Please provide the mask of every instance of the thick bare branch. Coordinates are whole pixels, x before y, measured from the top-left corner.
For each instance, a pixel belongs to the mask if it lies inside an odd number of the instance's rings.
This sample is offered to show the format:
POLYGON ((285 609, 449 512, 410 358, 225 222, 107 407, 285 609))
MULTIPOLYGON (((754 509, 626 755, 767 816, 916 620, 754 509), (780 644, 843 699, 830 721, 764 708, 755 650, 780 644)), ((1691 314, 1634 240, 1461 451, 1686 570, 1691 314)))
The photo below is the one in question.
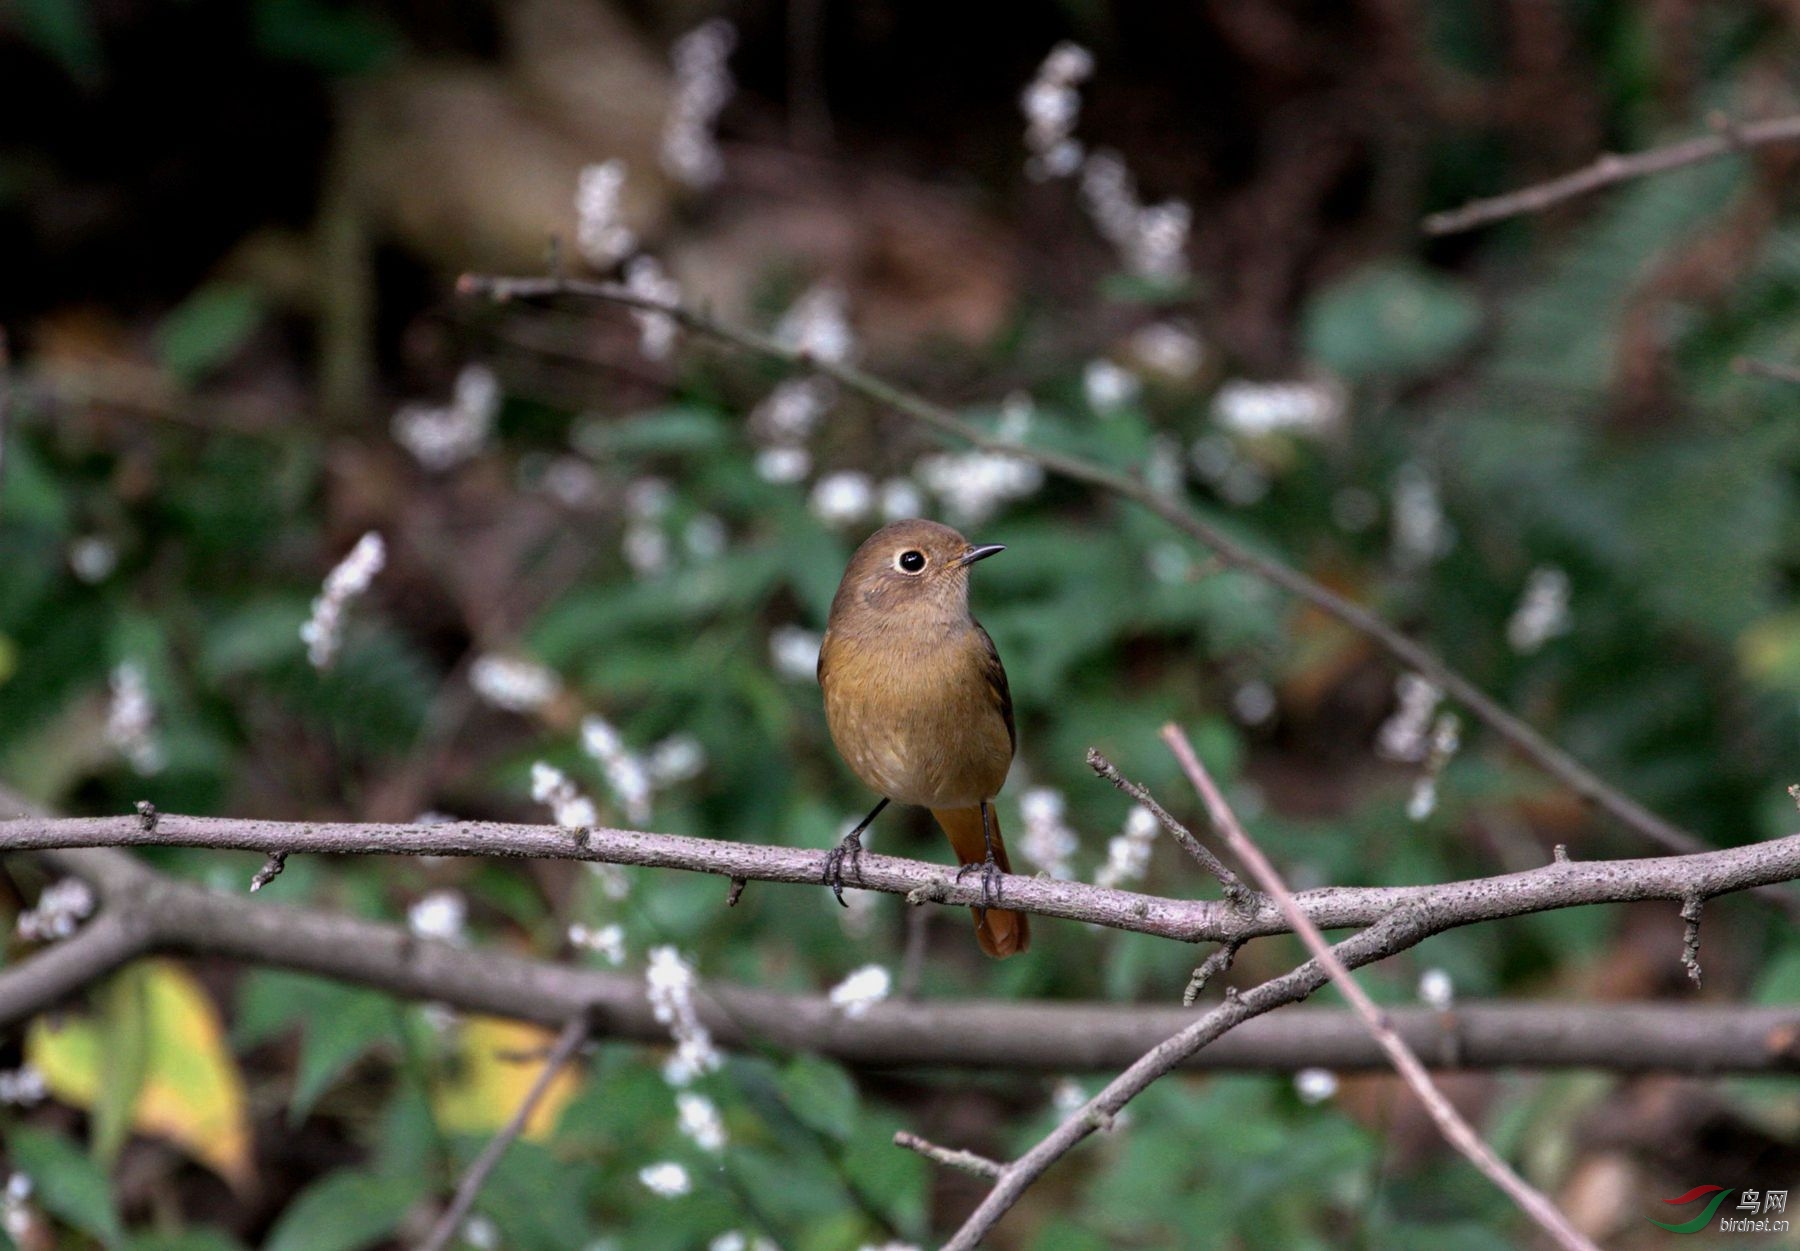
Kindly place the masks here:
MULTIPOLYGON (((1365 607, 1347 599, 1281 561, 1256 551, 1190 510, 1177 496, 1157 491, 1141 479, 1074 456, 993 438, 960 418, 952 410, 847 364, 817 360, 753 331, 717 320, 680 304, 648 298, 611 283, 560 277, 522 278, 463 275, 458 291, 501 301, 565 296, 603 301, 624 307, 663 313, 689 331, 771 359, 814 370, 867 399, 898 412, 941 435, 1037 464, 1051 473, 1101 489, 1138 504, 1211 551, 1221 564, 1251 574, 1307 603, 1374 642, 1398 662, 1428 678, 1527 758, 1586 802, 1670 851, 1703 851, 1709 844, 1640 805, 1554 744, 1420 644, 1365 607)), ((1760 892, 1800 921, 1800 895, 1786 890, 1760 892)))
POLYGON ((1598 1251, 1597 1247, 1570 1224, 1567 1217, 1496 1154, 1434 1084, 1422 1064, 1313 925, 1274 866, 1245 831, 1183 732, 1173 723, 1163 728, 1162 736, 1204 802, 1214 825, 1264 891, 1272 895, 1302 940, 1329 975, 1408 1086, 1413 1090, 1444 1137, 1566 1251, 1598 1251))
MULTIPOLYGON (((572 832, 555 826, 465 822, 436 825, 291 823, 161 814, 152 827, 134 817, 50 818, 28 816, 0 823, 0 851, 163 845, 287 854, 381 854, 572 859, 709 873, 734 878, 816 886, 823 874, 824 851, 600 827, 572 832)), ((1690 855, 1607 861, 1554 861, 1534 870, 1432 886, 1319 889, 1298 896, 1312 922, 1323 929, 1366 925, 1405 905, 1428 902, 1458 926, 1576 905, 1656 899, 1681 902, 1800 879, 1800 833, 1776 840, 1690 855)), ((1008 908, 1186 941, 1227 941, 1290 931, 1274 901, 1263 899, 1247 909, 1219 900, 1177 900, 1060 880, 1006 874, 1000 887, 1008 908)), ((980 903, 982 886, 972 878, 959 884, 942 864, 864 853, 851 885, 962 908, 980 903)))
POLYGON ((1434 214, 1424 219, 1423 228, 1430 235, 1455 234, 1516 216, 1542 212, 1566 201, 1609 186, 1717 158, 1737 151, 1800 140, 1800 115, 1739 124, 1716 118, 1713 134, 1627 155, 1605 153, 1587 166, 1560 177, 1497 196, 1475 200, 1456 209, 1434 214))

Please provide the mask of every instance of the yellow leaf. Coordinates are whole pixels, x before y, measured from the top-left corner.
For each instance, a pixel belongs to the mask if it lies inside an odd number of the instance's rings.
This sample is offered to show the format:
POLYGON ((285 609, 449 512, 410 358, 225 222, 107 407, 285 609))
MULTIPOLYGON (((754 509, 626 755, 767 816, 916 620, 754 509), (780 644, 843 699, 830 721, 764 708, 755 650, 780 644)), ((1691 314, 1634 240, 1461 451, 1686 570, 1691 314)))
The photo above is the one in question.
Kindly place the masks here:
MULTIPOLYGON (((146 1033, 145 1078, 130 1117, 135 1131, 166 1139, 241 1190, 249 1187, 253 1179, 252 1143, 243 1080, 226 1043, 220 1017, 203 989, 179 964, 158 959, 141 971, 146 995, 146 1033)), ((32 1022, 26 1041, 27 1061, 42 1072, 51 1093, 63 1103, 91 1110, 100 1092, 105 1043, 94 1020, 85 1017, 67 1018, 56 1028, 41 1016, 32 1022)))
MULTIPOLYGON (((440 1126, 448 1132, 473 1134, 494 1132, 506 1123, 515 1112, 539 1074, 557 1035, 527 1023, 486 1017, 470 1017, 461 1022, 457 1040, 458 1057, 451 1080, 439 1084, 433 1091, 432 1102, 440 1126)), ((579 1088, 580 1078, 574 1066, 566 1066, 556 1075, 526 1123, 522 1137, 536 1140, 548 1135, 579 1088)))

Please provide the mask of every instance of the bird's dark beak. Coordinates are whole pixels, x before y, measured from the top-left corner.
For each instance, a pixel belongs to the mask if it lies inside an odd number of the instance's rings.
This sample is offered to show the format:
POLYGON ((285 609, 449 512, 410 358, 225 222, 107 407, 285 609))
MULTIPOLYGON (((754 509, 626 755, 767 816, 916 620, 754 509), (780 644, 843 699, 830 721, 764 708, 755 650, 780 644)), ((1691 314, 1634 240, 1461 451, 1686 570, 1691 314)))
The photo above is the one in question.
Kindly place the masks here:
POLYGON ((982 545, 973 547, 961 556, 956 563, 962 566, 967 566, 1006 550, 1003 545, 982 545))

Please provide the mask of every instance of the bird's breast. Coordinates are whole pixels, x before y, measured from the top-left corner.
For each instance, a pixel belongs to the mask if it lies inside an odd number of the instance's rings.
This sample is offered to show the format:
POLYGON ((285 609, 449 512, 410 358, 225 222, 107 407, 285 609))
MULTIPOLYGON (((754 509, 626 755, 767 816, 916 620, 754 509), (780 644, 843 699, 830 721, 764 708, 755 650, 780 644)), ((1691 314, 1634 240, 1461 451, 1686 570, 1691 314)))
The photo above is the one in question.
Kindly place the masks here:
POLYGON ((829 728, 839 752, 865 784, 894 801, 930 807, 970 806, 994 797, 1003 785, 1012 757, 1011 738, 971 637, 902 641, 889 638, 864 639, 828 632, 821 653, 820 676, 829 728))

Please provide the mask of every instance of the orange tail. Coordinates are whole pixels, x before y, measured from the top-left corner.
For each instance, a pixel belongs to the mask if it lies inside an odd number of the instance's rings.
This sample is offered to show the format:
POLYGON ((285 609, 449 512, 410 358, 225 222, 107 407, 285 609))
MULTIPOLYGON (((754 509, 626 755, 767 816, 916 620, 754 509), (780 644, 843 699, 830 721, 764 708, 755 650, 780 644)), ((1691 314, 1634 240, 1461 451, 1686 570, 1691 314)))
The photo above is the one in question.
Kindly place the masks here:
MULTIPOLYGON (((974 908, 976 935, 982 950, 992 957, 1001 958, 1025 952, 1029 943, 1029 928, 1026 914, 999 908, 974 908)), ((931 810, 934 817, 947 834, 961 865, 980 864, 987 857, 980 806, 964 808, 931 810)), ((1000 832, 997 814, 989 804, 989 816, 996 862, 1003 871, 1012 872, 1000 832)))

